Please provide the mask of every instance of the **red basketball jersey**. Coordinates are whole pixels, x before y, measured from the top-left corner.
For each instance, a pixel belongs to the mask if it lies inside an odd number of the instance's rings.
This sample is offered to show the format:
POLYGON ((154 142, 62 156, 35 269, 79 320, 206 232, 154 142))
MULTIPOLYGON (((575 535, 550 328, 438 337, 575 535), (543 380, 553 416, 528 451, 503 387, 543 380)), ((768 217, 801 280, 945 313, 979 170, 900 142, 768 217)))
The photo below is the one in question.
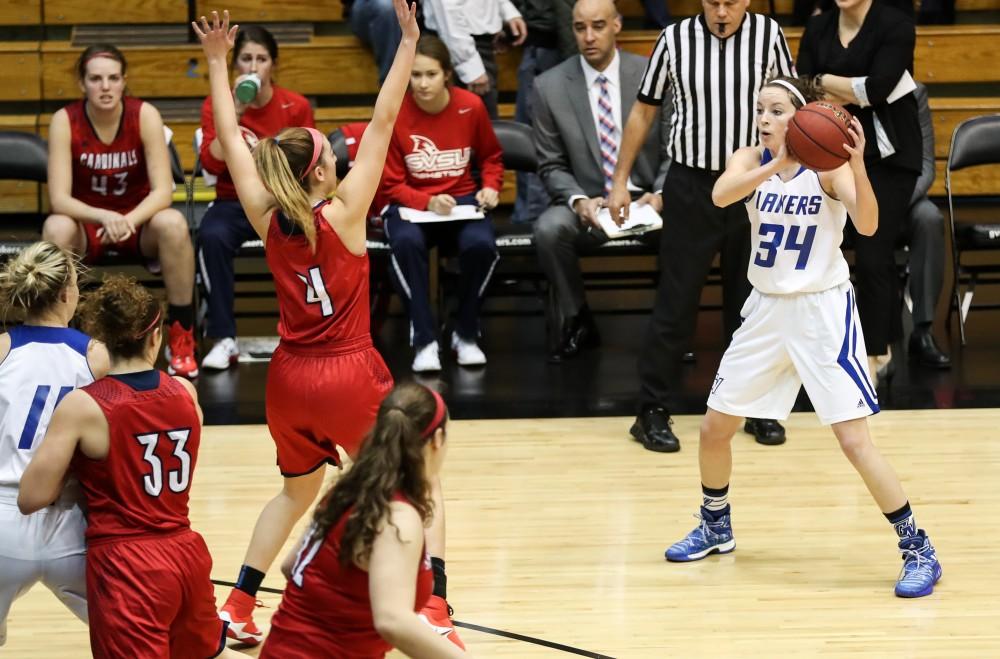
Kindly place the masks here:
POLYGON ((271 219, 266 247, 266 260, 274 278, 280 314, 278 332, 283 342, 301 345, 313 345, 368 340, 370 328, 369 305, 369 262, 367 254, 358 256, 349 252, 321 213, 328 201, 314 207, 314 225, 316 229, 316 249, 314 253, 304 235, 296 231, 293 235, 286 234, 281 225, 290 223, 280 220, 276 212, 271 219))
POLYGON ((88 513, 87 542, 116 539, 131 539, 143 535, 167 533, 189 528, 188 507, 189 491, 200 442, 200 423, 195 405, 188 391, 179 383, 162 371, 154 371, 160 380, 157 387, 146 390, 136 389, 112 375, 81 388, 99 404, 109 424, 109 452, 104 460, 92 460, 77 450, 72 466, 86 496, 88 513))
MULTIPOLYGON (((300 549, 280 605, 271 621, 271 630, 259 658, 278 657, 289 659, 322 656, 331 658, 358 659, 381 658, 393 647, 375 631, 369 592, 369 574, 350 562, 345 567, 339 560, 341 541, 350 513, 349 509, 322 540, 313 540, 300 549)), ((421 611, 433 590, 433 574, 429 556, 425 548, 418 567, 414 611, 421 611)), ((406 502, 405 498, 397 494, 393 500, 406 502)))
POLYGON ((117 132, 111 144, 105 144, 99 138, 85 110, 85 101, 81 100, 66 106, 71 128, 72 176, 72 197, 94 207, 113 210, 124 213, 134 208, 149 194, 150 188, 140 127, 140 111, 144 101, 125 95, 122 100, 124 107, 117 132))

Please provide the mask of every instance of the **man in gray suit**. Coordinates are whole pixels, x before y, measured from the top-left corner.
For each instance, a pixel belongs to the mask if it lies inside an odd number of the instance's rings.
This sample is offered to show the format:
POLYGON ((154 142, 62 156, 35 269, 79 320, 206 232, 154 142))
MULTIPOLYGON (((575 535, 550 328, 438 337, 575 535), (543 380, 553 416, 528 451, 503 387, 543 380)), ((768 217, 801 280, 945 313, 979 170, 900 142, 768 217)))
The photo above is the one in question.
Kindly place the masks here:
MULTIPOLYGON (((573 8, 573 31, 580 53, 536 78, 534 86, 534 134, 539 160, 539 175, 553 199, 552 205, 540 215, 533 228, 540 264, 553 288, 563 322, 559 342, 549 355, 549 362, 559 363, 600 342, 596 325, 587 307, 578 251, 608 241, 596 220, 597 212, 605 205, 625 121, 634 102, 648 59, 617 50, 616 37, 621 29, 621 18, 612 0, 579 0, 573 8)), ((658 213, 662 210, 661 188, 669 166, 661 129, 662 118, 654 124, 632 170, 629 188, 637 204, 650 204, 658 213)))
POLYGON ((902 237, 910 248, 909 266, 910 270, 909 291, 913 305, 912 314, 914 327, 909 342, 909 357, 924 365, 944 369, 950 368, 950 357, 939 349, 933 336, 932 325, 943 282, 945 245, 944 240, 944 218, 937 206, 928 199, 928 192, 935 176, 934 132, 926 85, 917 82, 916 96, 923 141, 923 160, 922 171, 916 183, 906 224, 903 228, 902 237))

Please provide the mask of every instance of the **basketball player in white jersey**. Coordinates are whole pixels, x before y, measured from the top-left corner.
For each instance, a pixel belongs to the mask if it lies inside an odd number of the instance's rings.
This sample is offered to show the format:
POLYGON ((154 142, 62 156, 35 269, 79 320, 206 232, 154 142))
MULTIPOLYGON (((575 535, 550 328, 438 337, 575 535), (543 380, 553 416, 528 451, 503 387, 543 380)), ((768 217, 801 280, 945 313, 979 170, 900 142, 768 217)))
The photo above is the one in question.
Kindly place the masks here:
POLYGON ((856 118, 848 129, 854 143, 844 145, 851 159, 835 170, 821 173, 806 169, 790 157, 785 147, 786 126, 798 107, 804 106, 811 91, 802 80, 778 77, 762 88, 757 101, 757 121, 762 144, 735 151, 713 189, 713 202, 720 207, 739 202, 746 203, 751 224, 752 250, 748 273, 753 289, 741 312, 744 319, 722 359, 710 393, 700 435, 699 458, 703 491, 699 526, 665 552, 668 561, 691 561, 735 550, 727 491, 732 469, 731 439, 746 417, 786 419, 800 387, 804 386, 822 423, 831 426, 845 455, 861 476, 878 506, 897 532, 904 563, 894 590, 899 597, 929 596, 942 571, 926 533, 917 526, 898 477, 871 440, 866 417, 880 410, 866 364, 866 353, 847 264, 839 247, 848 213, 859 233, 871 236, 878 228, 878 205, 864 166, 864 132, 856 118))
POLYGON ((104 346, 68 326, 78 304, 77 270, 71 256, 50 242, 39 242, 31 245, 0 269, 0 317, 6 321, 11 311, 23 315, 24 322, 0 334, 0 646, 6 642, 6 620, 12 602, 41 580, 80 620, 87 621, 84 535, 85 521, 74 484, 67 484, 62 495, 53 505, 31 515, 22 515, 16 506, 21 476, 44 435, 55 406, 66 393, 108 373, 110 359, 104 346))

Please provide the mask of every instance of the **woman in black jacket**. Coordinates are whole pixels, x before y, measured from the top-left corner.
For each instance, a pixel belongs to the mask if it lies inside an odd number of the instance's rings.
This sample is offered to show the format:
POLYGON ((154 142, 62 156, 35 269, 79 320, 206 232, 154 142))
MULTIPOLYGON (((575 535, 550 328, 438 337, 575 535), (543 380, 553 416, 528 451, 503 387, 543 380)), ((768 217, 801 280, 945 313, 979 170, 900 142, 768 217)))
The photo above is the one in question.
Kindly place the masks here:
POLYGON ((842 104, 862 122, 866 141, 866 165, 879 205, 879 231, 872 237, 853 236, 856 259, 857 300, 872 376, 882 366, 883 374, 890 357, 889 344, 901 334, 898 283, 893 255, 895 242, 908 210, 908 204, 921 170, 922 140, 915 97, 911 91, 889 103, 888 99, 906 74, 912 74, 915 42, 915 27, 912 17, 881 2, 870 0, 836 0, 836 7, 809 20, 802 38, 796 67, 799 74, 809 76, 829 100, 842 104))

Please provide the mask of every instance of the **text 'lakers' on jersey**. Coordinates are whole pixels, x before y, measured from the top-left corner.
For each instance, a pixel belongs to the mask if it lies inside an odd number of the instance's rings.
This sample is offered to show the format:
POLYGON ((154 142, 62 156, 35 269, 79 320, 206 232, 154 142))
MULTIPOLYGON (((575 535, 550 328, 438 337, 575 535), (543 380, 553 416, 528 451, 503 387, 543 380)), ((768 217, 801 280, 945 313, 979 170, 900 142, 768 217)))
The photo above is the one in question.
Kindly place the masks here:
POLYGON ((89 337, 74 329, 37 326, 14 326, 9 332, 11 343, 9 354, 0 365, 0 488, 17 488, 21 477, 44 435, 56 406, 63 397, 75 388, 91 383, 93 379, 87 360, 89 337))
MULTIPOLYGON (((784 182, 777 174, 762 183, 746 202, 751 228, 751 252, 748 277, 754 288, 763 293, 776 295, 825 291, 849 280, 849 267, 840 250, 847 213, 843 203, 831 197, 823 190, 818 175, 813 171, 801 167, 794 177, 784 182)), ((771 160, 770 152, 765 149, 762 164, 771 160)))

